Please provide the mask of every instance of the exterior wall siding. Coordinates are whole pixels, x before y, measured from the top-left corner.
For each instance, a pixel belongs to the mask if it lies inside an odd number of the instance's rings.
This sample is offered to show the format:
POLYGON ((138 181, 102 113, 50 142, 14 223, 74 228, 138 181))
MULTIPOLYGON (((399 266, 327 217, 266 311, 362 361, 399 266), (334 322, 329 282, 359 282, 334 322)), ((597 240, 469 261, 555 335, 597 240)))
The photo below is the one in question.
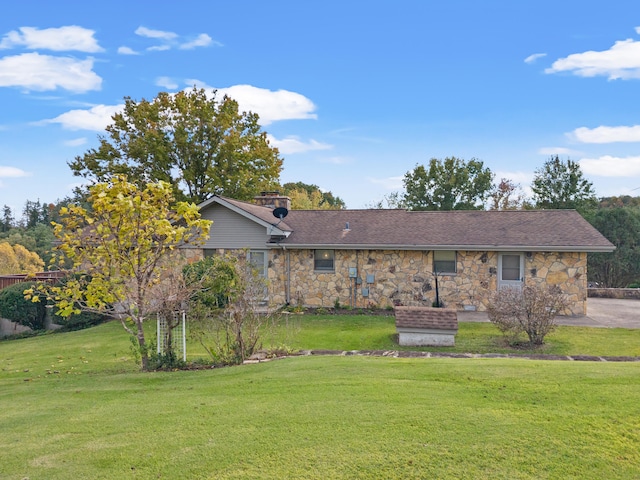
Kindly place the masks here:
MULTIPOLYGON (((313 307, 332 307, 337 303, 357 308, 372 307, 383 308, 394 305, 418 305, 431 306, 436 298, 436 288, 432 265, 433 256, 430 251, 335 250, 335 270, 331 272, 313 271, 314 250, 269 250, 269 267, 268 271, 270 302, 275 305, 285 304, 288 299, 292 304, 313 307), (349 267, 356 267, 361 283, 349 277, 349 267), (362 294, 362 287, 368 288, 368 297, 362 294), (373 277, 373 283, 367 284, 368 275, 373 277)), ((480 311, 485 311, 491 294, 496 291, 498 282, 498 252, 457 251, 457 274, 438 274, 438 297, 448 307, 459 309, 474 308, 480 311)), ((571 304, 566 314, 586 314, 587 286, 587 253, 535 252, 524 256, 524 282, 528 285, 558 285, 567 296, 571 304)))
POLYGON ((244 248, 265 249, 267 240, 267 229, 251 220, 226 208, 217 205, 202 211, 202 218, 213 221, 209 238, 202 248, 209 249, 240 249, 244 248))

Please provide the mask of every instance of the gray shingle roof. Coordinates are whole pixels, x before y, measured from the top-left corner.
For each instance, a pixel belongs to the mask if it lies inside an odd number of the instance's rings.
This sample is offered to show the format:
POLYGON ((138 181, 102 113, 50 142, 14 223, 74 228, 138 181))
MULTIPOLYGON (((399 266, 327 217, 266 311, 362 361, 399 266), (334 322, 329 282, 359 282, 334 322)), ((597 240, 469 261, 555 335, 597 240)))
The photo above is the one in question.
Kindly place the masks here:
POLYGON ((456 309, 422 307, 412 306, 394 306, 395 318, 397 328, 414 329, 445 330, 458 331, 458 325, 456 309))
POLYGON ((578 212, 571 210, 495 211, 435 211, 423 212, 399 210, 371 210, 290 211, 286 220, 293 233, 282 243, 292 246, 301 246, 354 247, 395 248, 399 247, 426 249, 507 249, 538 250, 545 249, 575 251, 613 251, 613 245, 585 220, 578 212))
MULTIPOLYGON (((383 209, 365 209, 361 210, 291 210, 278 227, 292 233, 278 243, 296 248, 420 249, 576 251, 612 251, 615 247, 575 210, 454 211, 414 211, 383 209)), ((271 208, 224 198, 228 202, 257 218, 274 225, 280 221, 273 216, 271 208)))

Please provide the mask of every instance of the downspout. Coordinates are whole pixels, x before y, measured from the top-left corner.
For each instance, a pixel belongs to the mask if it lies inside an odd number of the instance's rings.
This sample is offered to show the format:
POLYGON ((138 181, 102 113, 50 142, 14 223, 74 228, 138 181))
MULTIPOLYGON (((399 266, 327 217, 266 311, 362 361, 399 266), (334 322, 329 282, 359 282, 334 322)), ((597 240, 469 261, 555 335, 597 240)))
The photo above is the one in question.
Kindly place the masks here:
POLYGON ((353 307, 357 309, 357 300, 358 284, 357 282, 360 277, 361 271, 360 273, 359 258, 359 250, 356 250, 356 259, 355 257, 356 268, 357 274, 355 279, 354 280, 355 285, 354 288, 354 296, 353 300, 354 304, 353 307))

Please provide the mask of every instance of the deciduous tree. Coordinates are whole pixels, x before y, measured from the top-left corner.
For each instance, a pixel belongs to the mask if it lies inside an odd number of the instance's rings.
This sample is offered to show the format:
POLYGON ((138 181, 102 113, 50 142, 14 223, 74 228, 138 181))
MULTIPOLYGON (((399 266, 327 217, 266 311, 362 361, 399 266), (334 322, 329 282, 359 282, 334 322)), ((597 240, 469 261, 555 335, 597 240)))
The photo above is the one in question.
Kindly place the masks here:
POLYGON ((522 209, 525 204, 525 196, 519 184, 514 183, 512 180, 505 178, 501 178, 500 182, 493 187, 489 196, 489 210, 515 210, 522 209))
POLYGON ((556 155, 548 160, 541 168, 536 170, 531 187, 534 194, 533 198, 536 208, 551 209, 575 209, 583 211, 597 206, 597 200, 592 183, 585 178, 578 163, 569 159, 565 162, 556 155))
POLYGON ((30 251, 23 246, 19 244, 12 245, 6 241, 0 244, 0 274, 25 274, 41 272, 44 268, 44 263, 37 253, 30 251))
POLYGON ((588 257, 588 276, 590 282, 596 282, 604 287, 626 287, 629 283, 640 279, 640 208, 635 207, 616 207, 612 208, 600 208, 595 213, 586 215, 587 220, 610 241, 617 247, 612 253, 591 253, 588 257))
POLYGON ((311 184, 306 184, 302 182, 292 182, 283 184, 283 193, 291 198, 291 204, 293 209, 302 210, 315 210, 319 209, 324 210, 337 210, 345 208, 345 202, 339 197, 335 196, 329 191, 323 192, 317 185, 311 184))
POLYGON ((468 161, 454 157, 449 157, 442 160, 431 158, 428 167, 419 164, 411 171, 407 172, 404 177, 405 193, 403 203, 411 210, 459 210, 482 209, 492 187, 493 174, 480 160, 472 159, 468 161))
POLYGON ((404 196, 401 192, 395 191, 390 193, 383 196, 382 199, 368 204, 366 207, 370 209, 406 209, 406 205, 404 203, 404 196))
POLYGON ((61 223, 54 224, 54 232, 60 243, 56 248, 59 255, 58 260, 70 259, 73 263, 69 278, 59 286, 42 286, 55 302, 61 316, 67 316, 80 310, 105 312, 119 319, 127 332, 136 337, 141 356, 143 369, 148 369, 149 362, 143 322, 160 307, 153 292, 163 280, 165 272, 173 268, 172 256, 181 245, 202 243, 208 234, 211 222, 201 219, 196 204, 183 202, 174 203, 171 185, 163 181, 150 183, 143 189, 127 181, 126 176, 115 176, 110 183, 99 183, 90 188, 90 211, 79 205, 71 205, 61 209, 61 223))
POLYGON ((69 164, 74 174, 100 182, 109 181, 114 175, 127 174, 130 181, 142 186, 149 182, 164 181, 172 185, 177 199, 199 203, 217 194, 247 201, 261 191, 271 190, 277 185, 282 165, 278 150, 270 145, 265 132, 261 130, 258 115, 250 112, 240 112, 237 102, 226 96, 219 100, 214 91, 210 98, 204 89, 194 89, 173 94, 160 92, 155 99, 136 101, 126 96, 123 111, 113 116, 113 123, 106 128, 107 135, 100 138, 100 146, 77 157, 69 164))

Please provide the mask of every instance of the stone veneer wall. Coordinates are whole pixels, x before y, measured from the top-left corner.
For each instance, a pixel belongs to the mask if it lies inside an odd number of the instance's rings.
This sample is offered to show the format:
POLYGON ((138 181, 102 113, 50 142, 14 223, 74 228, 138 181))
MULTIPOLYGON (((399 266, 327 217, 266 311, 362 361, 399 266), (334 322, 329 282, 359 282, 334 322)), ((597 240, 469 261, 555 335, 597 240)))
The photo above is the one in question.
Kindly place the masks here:
MULTIPOLYGON (((332 307, 337 303, 358 308, 371 307, 383 308, 394 305, 416 305, 431 306, 435 299, 435 280, 432 270, 432 253, 426 251, 335 250, 335 272, 318 272, 313 270, 314 250, 269 250, 269 287, 271 304, 286 304, 286 290, 289 286, 291 304, 312 307, 332 307), (349 267, 357 267, 362 283, 357 286, 349 276, 349 267), (364 297, 361 291, 362 287, 369 287, 369 297, 364 297), (367 275, 374 275, 373 284, 366 284, 367 275), (287 267, 290 271, 287 281, 287 267)), ((439 275, 438 288, 440 300, 448 307, 460 309, 471 308, 484 312, 491 294, 497 287, 498 252, 457 251, 457 273, 453 275, 439 275)), ((587 284, 586 277, 587 253, 535 252, 525 255, 525 283, 532 285, 540 284, 558 285, 568 296, 571 303, 568 314, 586 314, 587 284)))

